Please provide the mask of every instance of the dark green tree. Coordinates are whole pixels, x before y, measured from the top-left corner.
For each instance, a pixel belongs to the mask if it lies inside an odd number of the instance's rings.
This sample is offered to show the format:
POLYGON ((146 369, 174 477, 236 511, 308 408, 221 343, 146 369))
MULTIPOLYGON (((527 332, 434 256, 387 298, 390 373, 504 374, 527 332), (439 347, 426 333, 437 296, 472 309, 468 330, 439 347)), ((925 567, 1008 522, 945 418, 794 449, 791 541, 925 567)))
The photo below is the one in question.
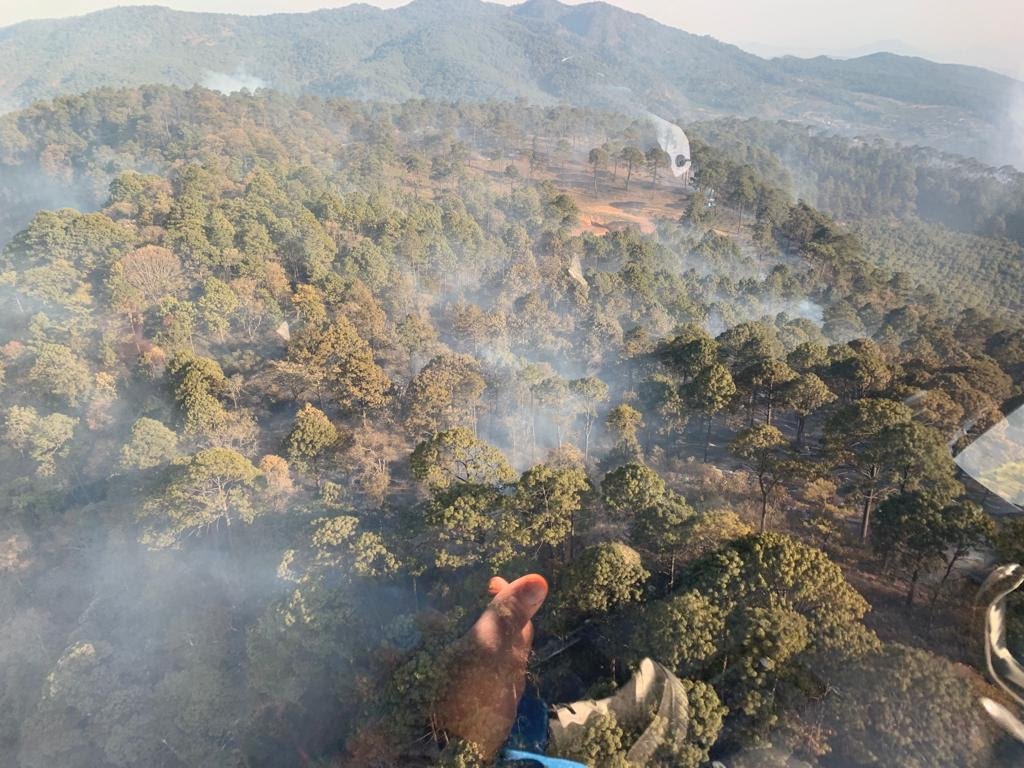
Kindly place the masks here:
POLYGON ((685 389, 686 399, 694 409, 704 413, 706 420, 705 445, 702 460, 706 463, 710 444, 712 422, 714 415, 729 405, 736 392, 736 386, 727 368, 720 364, 715 363, 699 372, 685 389))
POLYGON ((551 611, 560 626, 568 629, 577 623, 589 618, 598 618, 637 602, 642 598, 644 586, 650 574, 644 569, 639 553, 621 542, 606 542, 588 547, 562 571, 560 578, 560 590, 553 597, 551 611))
POLYGON ((120 454, 120 465, 125 468, 143 470, 158 466, 171 460, 177 455, 178 437, 175 433, 160 422, 153 419, 142 417, 133 424, 130 440, 122 447, 120 454))
POLYGON ((865 398, 855 402, 838 412, 826 423, 824 437, 826 445, 839 465, 849 468, 856 475, 856 485, 862 498, 861 541, 867 541, 871 515, 878 500, 887 494, 886 465, 887 453, 891 443, 887 439, 891 434, 888 429, 897 425, 909 423, 912 415, 908 407, 897 401, 881 398, 865 398))
POLYGON ((690 543, 690 523, 696 514, 681 496, 668 492, 655 499, 653 503, 636 510, 630 529, 630 539, 632 544, 669 578, 668 591, 674 590, 677 564, 684 556, 690 543))
POLYGON ((479 365, 475 359, 465 355, 445 354, 432 358, 410 383, 405 395, 406 426, 412 434, 432 433, 446 428, 475 423, 476 408, 486 387, 479 365))
POLYGON ((79 420, 60 413, 55 413, 40 417, 34 408, 21 406, 12 406, 7 412, 5 418, 5 438, 10 445, 34 462, 36 474, 41 477, 49 477, 56 474, 57 460, 66 459, 70 451, 70 444, 79 420))
POLYGON ((666 152, 659 146, 653 146, 645 154, 645 160, 647 168, 651 176, 651 185, 656 187, 658 176, 660 171, 669 167, 671 160, 666 152))
POLYGON ((620 455, 626 458, 640 457, 642 453, 638 437, 638 431, 643 425, 642 414, 630 405, 626 403, 622 403, 609 411, 606 417, 606 425, 616 438, 616 448, 620 455))
POLYGON ((797 473, 797 464, 790 458, 785 450, 787 442, 781 432, 773 426, 764 424, 755 426, 738 434, 729 445, 730 452, 744 461, 757 480, 760 496, 760 532, 765 532, 769 513, 769 502, 774 493, 797 473))
POLYGON ((794 444, 797 451, 801 450, 807 418, 822 408, 835 401, 836 396, 815 373, 806 372, 789 382, 782 394, 782 401, 785 408, 796 414, 797 418, 797 430, 794 444))
POLYGON ((39 392, 49 396, 61 403, 73 408, 80 404, 92 387, 92 377, 88 365, 68 347, 57 344, 47 343, 42 345, 28 374, 28 382, 39 392))
POLYGON ((880 505, 872 521, 872 547, 885 558, 885 562, 890 566, 906 571, 909 577, 909 586, 906 597, 906 603, 909 608, 913 604, 920 576, 929 569, 941 563, 946 546, 941 504, 929 497, 916 493, 903 493, 889 498, 880 505))
POLYGON ((602 500, 615 515, 622 517, 630 517, 660 501, 666 495, 666 487, 664 482, 653 470, 642 464, 633 462, 626 464, 607 473, 601 483, 602 500))
POLYGON ((459 427, 434 434, 416 446, 410 458, 410 466, 414 477, 425 483, 433 490, 445 489, 456 483, 497 486, 510 483, 515 479, 515 474, 505 457, 499 449, 479 439, 467 428, 459 427))
POLYGON ((620 155, 622 160, 626 165, 627 172, 625 180, 625 191, 629 191, 629 184, 634 169, 645 163, 645 157, 643 152, 637 148, 632 146, 624 146, 620 155))
POLYGON ((287 456, 295 466, 313 471, 319 484, 320 480, 319 459, 333 446, 338 442, 340 436, 338 430, 324 413, 307 403, 296 415, 292 428, 285 442, 287 456))
POLYGON ((230 525, 240 523, 249 524, 263 511, 255 502, 255 484, 260 471, 246 458, 234 451, 222 448, 210 448, 176 461, 170 476, 161 493, 146 503, 142 516, 145 527, 142 542, 157 549, 178 545, 183 536, 224 526, 224 533, 230 536, 230 525))
POLYGON ((723 612, 700 592, 689 591, 647 603, 630 622, 632 630, 624 653, 637 658, 648 656, 671 669, 681 677, 698 677, 705 672, 710 662, 724 647, 725 625, 723 612))
POLYGON ((825 700, 824 715, 833 735, 831 743, 836 758, 860 766, 905 766, 909 768, 972 768, 990 764, 991 739, 969 683, 949 662, 928 652, 893 643, 833 672, 834 693, 825 700))
POLYGON ((590 490, 590 485, 582 469, 573 467, 554 467, 540 463, 522 474, 508 503, 515 512, 526 536, 537 550, 546 549, 552 556, 567 562, 572 558, 576 536, 578 535, 585 496, 590 490))

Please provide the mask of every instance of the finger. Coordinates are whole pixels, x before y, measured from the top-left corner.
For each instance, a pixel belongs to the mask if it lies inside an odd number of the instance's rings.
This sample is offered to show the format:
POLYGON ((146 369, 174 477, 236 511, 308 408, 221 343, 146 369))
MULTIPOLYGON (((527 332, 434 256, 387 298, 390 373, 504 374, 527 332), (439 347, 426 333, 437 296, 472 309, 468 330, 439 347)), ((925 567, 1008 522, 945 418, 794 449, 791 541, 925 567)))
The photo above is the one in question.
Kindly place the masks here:
POLYGON ((531 620, 521 629, 518 646, 528 654, 532 648, 534 633, 534 628, 531 620))
POLYGON ((543 603, 548 593, 548 585, 545 579, 538 574, 528 574, 510 583, 495 596, 488 608, 497 618, 504 634, 509 635, 517 635, 527 625, 543 603))
POLYGON ((504 589, 509 586, 509 582, 500 576, 495 576, 490 579, 488 586, 488 594, 495 596, 501 592, 504 589))

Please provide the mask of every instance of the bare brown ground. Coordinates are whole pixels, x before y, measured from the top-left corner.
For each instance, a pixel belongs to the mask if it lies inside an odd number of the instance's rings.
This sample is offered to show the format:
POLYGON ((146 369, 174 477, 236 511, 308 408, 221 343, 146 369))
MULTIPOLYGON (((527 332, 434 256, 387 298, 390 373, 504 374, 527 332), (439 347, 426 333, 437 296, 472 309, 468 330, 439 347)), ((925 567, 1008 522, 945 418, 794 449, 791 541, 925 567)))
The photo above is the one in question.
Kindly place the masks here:
POLYGON ((573 235, 585 232, 602 235, 621 227, 633 225, 640 229, 643 233, 649 234, 655 232, 655 225, 651 215, 627 213, 612 206, 595 201, 578 204, 581 210, 580 219, 580 225, 574 230, 573 235))
MULTIPOLYGON (((533 174, 533 181, 549 181, 558 188, 571 194, 580 209, 580 222, 572 234, 590 233, 600 235, 634 226, 644 233, 654 233, 658 219, 678 219, 684 212, 688 193, 680 182, 666 172, 659 177, 657 184, 653 185, 647 172, 634 172, 630 182, 629 191, 625 189, 626 170, 620 166, 617 173, 611 168, 599 174, 596 190, 592 171, 583 158, 576 158, 563 168, 550 168, 533 174)), ((474 167, 483 170, 496 180, 503 179, 503 171, 499 171, 494 164, 481 157, 476 157, 474 167)), ((524 176, 528 176, 528 168, 520 161, 517 166, 524 176)))
POLYGON ((641 181, 634 177, 628 193, 625 189, 624 178, 621 172, 616 179, 609 174, 602 177, 595 193, 592 176, 581 178, 582 174, 566 173, 552 179, 554 183, 572 193, 580 210, 580 224, 575 233, 587 231, 599 235, 629 227, 635 227, 647 234, 654 233, 657 220, 676 220, 683 214, 685 203, 683 188, 680 182, 659 180, 658 186, 651 187, 649 180, 641 181))

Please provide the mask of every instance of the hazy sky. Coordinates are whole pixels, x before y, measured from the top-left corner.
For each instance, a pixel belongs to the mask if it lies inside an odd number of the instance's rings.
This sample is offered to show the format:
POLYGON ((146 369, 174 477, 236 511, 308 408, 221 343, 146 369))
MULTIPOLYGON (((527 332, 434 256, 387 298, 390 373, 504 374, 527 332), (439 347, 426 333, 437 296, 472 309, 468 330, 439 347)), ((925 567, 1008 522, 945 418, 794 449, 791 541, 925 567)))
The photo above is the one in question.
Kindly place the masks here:
MULTIPOLYGON (((711 4, 705 0, 615 0, 614 4, 697 34, 707 34, 768 56, 780 53, 854 55, 880 49, 990 67, 1024 78, 1024 0, 720 0, 711 4)), ((0 26, 27 19, 75 15, 114 5, 160 4, 186 10, 260 13, 309 10, 347 4, 328 0, 169 0, 159 3, 121 2, 111 0, 0 0, 0 26)), ((404 4, 403 0, 370 0, 375 6, 392 7, 404 4)))

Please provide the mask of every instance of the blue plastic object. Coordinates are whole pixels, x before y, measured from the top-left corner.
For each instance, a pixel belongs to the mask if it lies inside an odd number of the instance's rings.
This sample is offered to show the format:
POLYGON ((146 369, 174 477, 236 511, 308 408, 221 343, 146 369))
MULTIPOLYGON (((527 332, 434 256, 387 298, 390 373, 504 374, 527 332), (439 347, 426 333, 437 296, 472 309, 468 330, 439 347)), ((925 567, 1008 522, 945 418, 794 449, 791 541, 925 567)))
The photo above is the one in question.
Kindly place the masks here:
POLYGON ((547 748, 548 740, 549 718, 548 707, 542 700, 534 696, 527 694, 522 697, 519 703, 516 720, 511 731, 502 755, 504 762, 519 764, 533 768, 588 768, 584 764, 564 759, 549 757, 543 754, 547 748))
POLYGON ((517 710, 516 720, 511 730, 505 746, 510 749, 541 754, 547 752, 549 724, 548 706, 539 698, 530 694, 526 694, 520 699, 517 710))
POLYGON ((574 761, 550 757, 533 753, 510 749, 505 749, 502 754, 503 759, 507 761, 527 763, 532 768, 539 765, 543 768, 589 768, 585 765, 574 761))

